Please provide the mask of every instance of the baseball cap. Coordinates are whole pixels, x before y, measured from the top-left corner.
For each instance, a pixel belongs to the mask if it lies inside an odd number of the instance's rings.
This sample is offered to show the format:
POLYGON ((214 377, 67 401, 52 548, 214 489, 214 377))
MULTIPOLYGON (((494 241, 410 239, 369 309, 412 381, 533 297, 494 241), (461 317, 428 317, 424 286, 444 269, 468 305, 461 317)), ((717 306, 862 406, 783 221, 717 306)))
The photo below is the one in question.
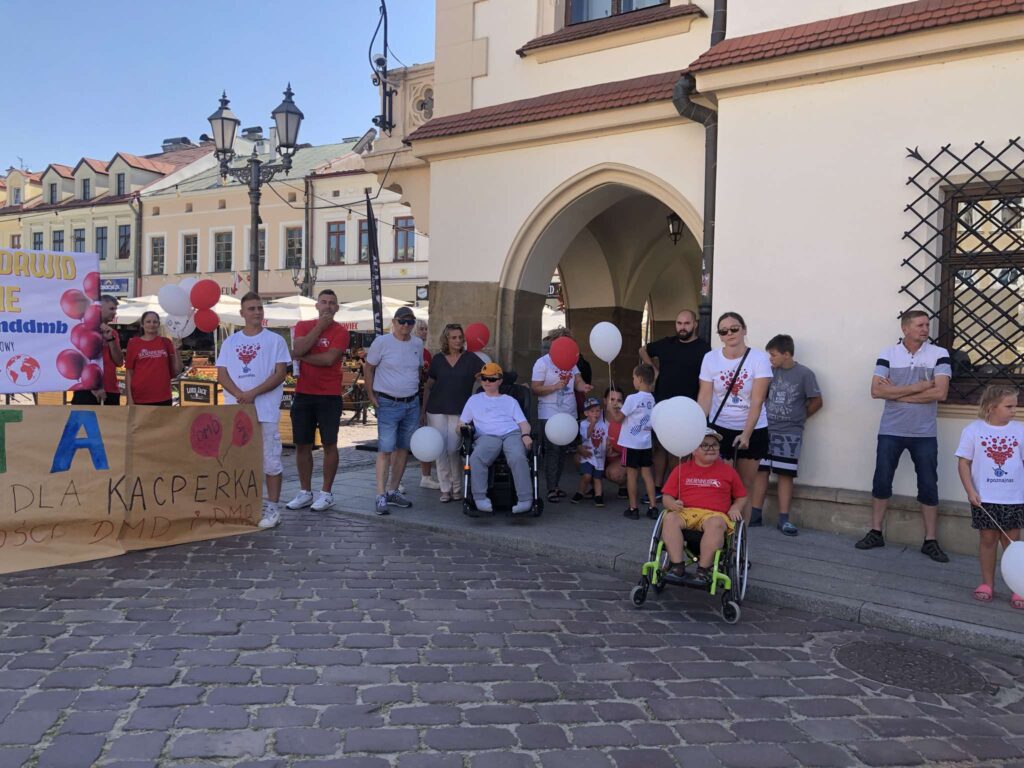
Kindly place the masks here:
POLYGON ((583 410, 584 412, 588 410, 593 407, 601 407, 602 404, 601 401, 594 397, 589 397, 584 400, 583 405, 583 410))
POLYGON ((485 376, 490 377, 503 377, 503 370, 497 363, 491 362, 487 362, 477 374, 477 377, 485 376))
POLYGON ((415 319, 415 315, 411 308, 406 306, 402 306, 397 309, 394 314, 394 319, 415 319))
POLYGON ((723 436, 716 431, 712 427, 707 427, 705 431, 705 437, 710 436, 714 437, 721 442, 723 440, 723 436))

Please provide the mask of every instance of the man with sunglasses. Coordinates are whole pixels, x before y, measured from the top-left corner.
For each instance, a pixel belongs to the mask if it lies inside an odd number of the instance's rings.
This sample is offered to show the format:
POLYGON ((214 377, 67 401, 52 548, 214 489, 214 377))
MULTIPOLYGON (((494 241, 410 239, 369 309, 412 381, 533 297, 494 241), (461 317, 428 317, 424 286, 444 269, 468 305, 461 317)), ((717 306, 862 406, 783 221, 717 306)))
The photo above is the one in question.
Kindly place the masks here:
POLYGON ((498 392, 504 373, 498 364, 491 362, 485 364, 477 375, 482 383, 483 390, 469 398, 459 418, 459 427, 473 423, 475 430, 473 450, 470 458, 472 494, 477 510, 484 512, 493 512, 493 506, 487 495, 488 470, 502 451, 512 473, 518 500, 512 509, 512 514, 522 514, 530 511, 533 503, 532 485, 527 453, 532 447, 530 426, 516 399, 498 392))
POLYGON ((420 418, 419 395, 420 372, 423 360, 423 342, 412 333, 417 320, 411 308, 403 306, 398 308, 392 320, 392 333, 376 337, 367 353, 364 374, 367 397, 376 410, 378 425, 378 449, 376 463, 376 495, 375 510, 378 515, 389 514, 388 505, 407 508, 413 505, 398 489, 405 468, 412 435, 419 425, 420 418))

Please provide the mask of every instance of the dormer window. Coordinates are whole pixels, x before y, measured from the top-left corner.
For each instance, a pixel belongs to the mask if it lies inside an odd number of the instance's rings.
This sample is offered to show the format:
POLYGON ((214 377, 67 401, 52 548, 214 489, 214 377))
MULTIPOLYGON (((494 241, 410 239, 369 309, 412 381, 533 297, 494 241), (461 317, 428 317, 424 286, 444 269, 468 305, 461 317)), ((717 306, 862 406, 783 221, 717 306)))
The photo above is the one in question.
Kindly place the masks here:
POLYGON ((58 195, 58 185, 55 183, 49 183, 49 203, 52 205, 57 204, 59 200, 58 195))
POLYGON ((81 199, 86 201, 91 199, 91 179, 82 179, 82 190, 81 199))
POLYGON ((567 0, 566 15, 566 25, 591 21, 654 6, 666 4, 669 0, 567 0))
POLYGON ((12 195, 11 204, 14 205, 20 205, 22 202, 22 189, 19 187, 14 187, 11 191, 12 195))
POLYGON ((126 177, 125 173, 118 173, 116 176, 116 196, 122 196, 126 194, 126 177))

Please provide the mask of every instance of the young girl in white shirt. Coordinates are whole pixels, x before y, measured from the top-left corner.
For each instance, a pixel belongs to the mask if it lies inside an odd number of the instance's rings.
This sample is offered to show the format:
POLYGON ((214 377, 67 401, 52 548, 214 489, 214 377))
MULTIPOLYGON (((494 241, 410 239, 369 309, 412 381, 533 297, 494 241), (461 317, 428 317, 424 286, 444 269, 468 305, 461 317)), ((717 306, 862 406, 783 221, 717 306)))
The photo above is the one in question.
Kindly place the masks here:
MULTIPOLYGON (((1018 399, 1018 389, 1004 385, 989 385, 983 393, 979 407, 979 419, 968 425, 963 431, 957 451, 959 475, 972 510, 972 527, 980 531, 979 556, 983 581, 974 591, 975 600, 990 602, 993 598, 997 544, 1002 541, 1004 549, 1013 541, 1019 540, 1024 521, 1024 424, 1014 420, 1018 399)), ((1024 597, 1013 593, 1010 601, 1013 608, 1024 610, 1024 597)))

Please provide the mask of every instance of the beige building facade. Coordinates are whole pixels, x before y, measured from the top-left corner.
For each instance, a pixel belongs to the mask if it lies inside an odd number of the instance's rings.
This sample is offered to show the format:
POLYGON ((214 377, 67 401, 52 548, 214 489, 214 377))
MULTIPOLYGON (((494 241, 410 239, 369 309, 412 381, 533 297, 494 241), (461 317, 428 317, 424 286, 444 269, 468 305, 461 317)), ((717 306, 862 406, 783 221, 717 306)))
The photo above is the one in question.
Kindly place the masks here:
MULTIPOLYGON (((616 322, 625 340, 613 376, 626 382, 643 334, 645 308, 655 336, 665 333, 679 308, 704 305, 712 318, 729 309, 745 314, 751 346, 761 347, 776 332, 794 335, 799 359, 817 371, 828 405, 809 425, 798 504, 804 525, 861 530, 866 521, 880 403, 869 398, 868 385, 879 350, 898 341, 900 311, 921 307, 934 316, 933 336, 954 354, 955 372, 950 401, 939 408, 940 486, 946 542, 967 524, 951 452, 983 385, 995 381, 1024 381, 1020 215, 1024 190, 1019 126, 1024 122, 1024 103, 1011 95, 1024 72, 1024 5, 983 0, 931 0, 899 4, 882 0, 711 0, 625 3, 570 0, 437 0, 436 62, 394 74, 399 91, 394 134, 378 142, 365 163, 401 195, 433 242, 430 276, 432 325, 483 320, 492 330, 491 354, 503 364, 527 371, 541 349, 541 308, 556 269, 561 277, 569 324, 587 356, 589 329, 599 319, 616 322), (716 172, 705 174, 708 137, 717 137, 716 172), (716 10, 725 22, 725 39, 711 47, 716 10), (669 216, 682 220, 678 243, 669 238, 669 216)), ((913 503, 895 502, 889 537, 917 540, 920 527, 913 503)), ((914 472, 905 466, 897 476, 896 493, 915 494, 914 472)), ((949 542, 950 548, 971 549, 973 541, 949 542)))

